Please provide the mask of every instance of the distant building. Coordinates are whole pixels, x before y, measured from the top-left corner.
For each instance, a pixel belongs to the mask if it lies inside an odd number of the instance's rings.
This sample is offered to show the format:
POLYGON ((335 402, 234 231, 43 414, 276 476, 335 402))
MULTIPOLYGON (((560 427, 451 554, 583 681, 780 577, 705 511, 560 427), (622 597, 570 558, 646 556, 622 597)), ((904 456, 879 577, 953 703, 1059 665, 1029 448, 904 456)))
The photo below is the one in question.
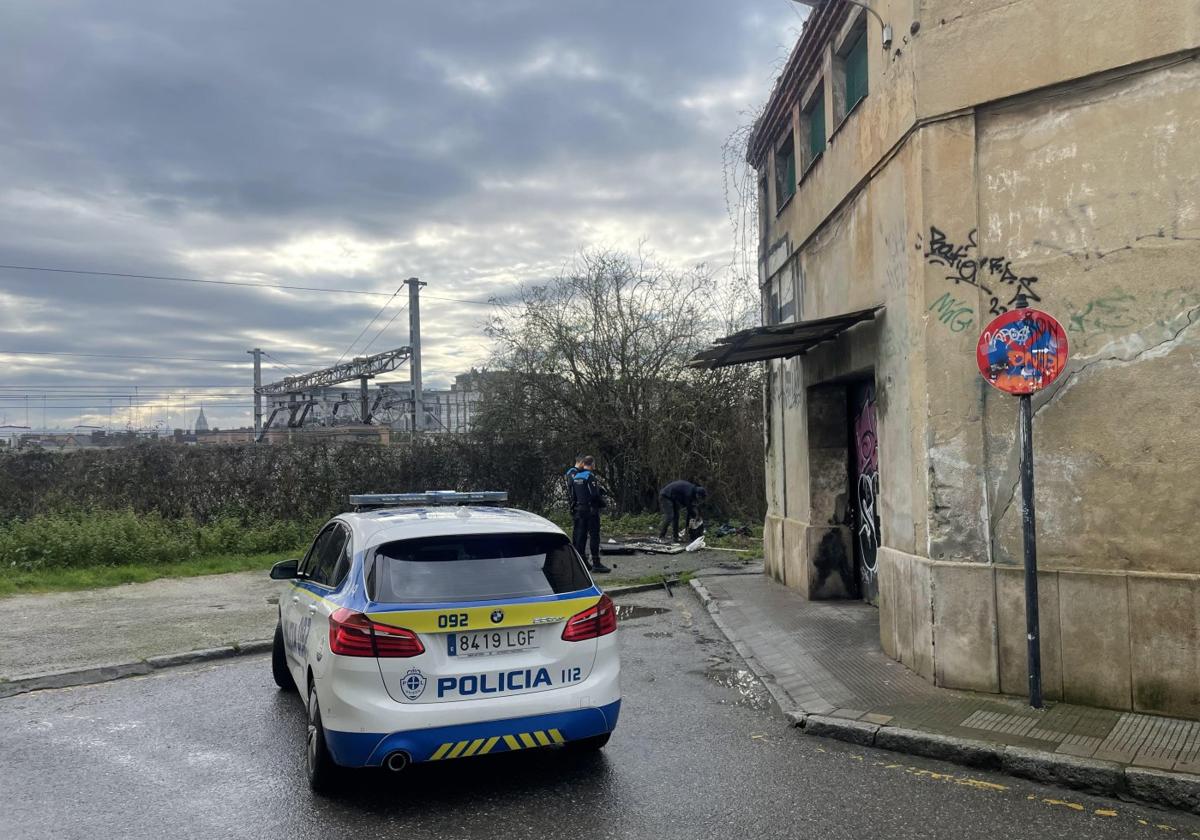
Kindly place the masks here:
MULTIPOLYGON (((425 431, 433 433, 463 434, 470 431, 482 397, 480 381, 484 374, 475 371, 457 376, 449 389, 424 389, 423 394, 423 405, 426 418, 425 431)), ((404 405, 399 418, 393 425, 397 430, 408 431, 412 430, 413 404, 411 397, 403 401, 404 405)))
POLYGON ((209 431, 209 426, 202 404, 201 406, 194 425, 194 430, 196 433, 209 431))

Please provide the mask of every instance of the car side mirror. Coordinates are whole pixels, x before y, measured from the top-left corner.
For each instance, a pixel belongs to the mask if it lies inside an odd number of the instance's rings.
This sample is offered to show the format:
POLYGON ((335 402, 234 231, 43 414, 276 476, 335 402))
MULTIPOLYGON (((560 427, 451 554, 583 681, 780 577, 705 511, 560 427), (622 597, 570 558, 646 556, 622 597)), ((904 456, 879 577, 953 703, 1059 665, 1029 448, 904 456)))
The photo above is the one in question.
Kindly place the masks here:
POLYGON ((289 559, 275 563, 270 570, 270 578, 277 580, 288 580, 298 578, 298 573, 299 559, 289 559))

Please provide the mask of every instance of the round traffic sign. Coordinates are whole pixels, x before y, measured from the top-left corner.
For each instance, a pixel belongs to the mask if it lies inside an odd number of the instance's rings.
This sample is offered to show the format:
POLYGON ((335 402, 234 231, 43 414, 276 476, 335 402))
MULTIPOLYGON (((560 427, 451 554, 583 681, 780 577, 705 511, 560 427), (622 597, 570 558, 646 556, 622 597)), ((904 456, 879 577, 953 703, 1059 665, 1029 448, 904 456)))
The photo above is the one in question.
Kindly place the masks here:
POLYGON ((1017 395, 1028 395, 1049 386, 1061 373, 1067 363, 1068 343, 1066 334, 1061 324, 1047 313, 1029 308, 1007 311, 990 322, 981 334, 977 348, 977 362, 980 372, 988 382, 1000 390, 1017 395))

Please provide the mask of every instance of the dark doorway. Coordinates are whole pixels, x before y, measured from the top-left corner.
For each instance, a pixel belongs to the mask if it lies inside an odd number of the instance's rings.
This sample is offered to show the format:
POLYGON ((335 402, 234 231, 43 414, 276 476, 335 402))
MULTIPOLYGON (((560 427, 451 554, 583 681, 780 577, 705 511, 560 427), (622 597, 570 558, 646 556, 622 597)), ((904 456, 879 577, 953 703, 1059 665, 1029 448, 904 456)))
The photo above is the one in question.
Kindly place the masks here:
POLYGON ((880 521, 879 512, 880 484, 875 385, 871 379, 849 383, 847 390, 849 405, 850 435, 849 496, 854 560, 863 601, 877 605, 879 590, 877 571, 877 551, 880 544, 880 521))

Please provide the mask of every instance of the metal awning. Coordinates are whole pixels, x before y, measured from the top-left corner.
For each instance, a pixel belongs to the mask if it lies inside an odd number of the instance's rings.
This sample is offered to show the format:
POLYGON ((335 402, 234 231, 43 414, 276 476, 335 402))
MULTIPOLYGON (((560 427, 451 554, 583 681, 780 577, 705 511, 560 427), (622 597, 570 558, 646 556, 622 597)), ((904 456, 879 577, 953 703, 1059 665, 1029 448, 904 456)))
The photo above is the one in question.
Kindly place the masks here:
POLYGON ((785 358, 804 354, 817 345, 833 339, 854 325, 873 318, 885 308, 881 305, 827 318, 752 328, 717 340, 713 346, 699 353, 689 361, 689 367, 709 369, 779 358, 785 358))

